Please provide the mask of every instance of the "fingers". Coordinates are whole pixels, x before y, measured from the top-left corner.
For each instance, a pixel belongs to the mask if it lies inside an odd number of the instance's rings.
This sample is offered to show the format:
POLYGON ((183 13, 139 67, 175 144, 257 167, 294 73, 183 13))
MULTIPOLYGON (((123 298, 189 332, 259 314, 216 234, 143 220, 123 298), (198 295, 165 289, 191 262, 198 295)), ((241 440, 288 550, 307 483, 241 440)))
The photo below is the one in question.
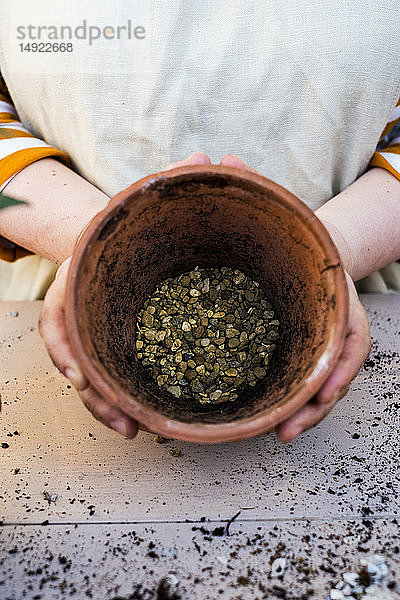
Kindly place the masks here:
POLYGON ((224 156, 222 160, 221 159, 220 164, 224 166, 228 166, 245 169, 249 171, 254 173, 258 173, 258 172, 255 168, 250 167, 245 163, 237 156, 232 154, 229 154, 224 156))
POLYGON ((345 396, 349 388, 348 385, 341 389, 339 394, 328 403, 323 404, 315 397, 291 417, 276 428, 276 434, 279 440, 283 442, 289 442, 308 429, 316 425, 329 414, 335 405, 341 398, 345 396))
POLYGON ((70 259, 69 259, 60 266, 57 272, 56 278, 47 292, 39 319, 39 331, 44 341, 47 350, 54 364, 72 383, 77 390, 81 391, 88 385, 88 381, 81 371, 77 363, 72 354, 68 341, 65 326, 64 300, 65 286, 70 259))
MULTIPOLYGON (((205 153, 199 152, 195 152, 183 160, 170 163, 164 170, 169 170, 178 167, 188 165, 211 164, 211 160, 205 153)), ((256 169, 250 167, 245 163, 237 156, 232 154, 229 154, 224 156, 220 162, 220 165, 226 166, 230 166, 247 170, 254 173, 259 173, 256 169)))
POLYGON ((211 160, 205 153, 199 152, 194 152, 186 158, 180 161, 173 162, 168 165, 164 170, 168 170, 179 167, 188 165, 211 164, 211 160))
POLYGON ((321 421, 332 409, 339 400, 347 393, 350 383, 358 373, 370 350, 371 344, 368 320, 366 313, 358 298, 354 285, 350 279, 348 283, 349 289, 349 308, 348 331, 343 350, 333 371, 312 400, 291 417, 277 427, 276 431, 278 438, 282 441, 290 441, 298 435, 321 421))
POLYGON ((126 437, 133 438, 137 432, 137 423, 131 419, 120 410, 107 404, 89 384, 87 379, 82 372, 72 354, 67 337, 65 325, 64 300, 65 287, 70 258, 59 267, 55 280, 47 292, 39 319, 39 331, 44 340, 48 352, 54 364, 71 382, 78 391, 85 405, 97 419, 126 437))
POLYGON ((91 385, 88 385, 84 390, 79 393, 81 399, 87 408, 97 420, 116 431, 127 438, 134 438, 138 431, 138 426, 137 422, 130 418, 118 408, 111 406, 104 401, 91 385))
POLYGON ((334 370, 317 394, 317 399, 322 404, 328 404, 335 398, 339 399, 342 389, 349 386, 350 382, 355 378, 369 353, 370 343, 367 339, 355 332, 350 334, 346 340, 344 349, 334 370))
POLYGON ((371 343, 368 319, 365 310, 359 300, 356 292, 353 286, 349 288, 349 301, 350 299, 349 313, 348 332, 343 351, 335 368, 317 394, 318 400, 322 403, 328 403, 341 393, 341 389, 350 383, 357 374, 368 355, 371 348, 371 343))

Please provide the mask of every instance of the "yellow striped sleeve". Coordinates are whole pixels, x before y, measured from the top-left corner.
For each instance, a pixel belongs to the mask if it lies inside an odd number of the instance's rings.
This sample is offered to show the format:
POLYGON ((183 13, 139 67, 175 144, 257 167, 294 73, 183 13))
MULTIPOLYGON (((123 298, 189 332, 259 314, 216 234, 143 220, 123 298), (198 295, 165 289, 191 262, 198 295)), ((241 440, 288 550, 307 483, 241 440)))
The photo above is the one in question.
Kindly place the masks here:
POLYGON ((380 167, 387 170, 400 180, 400 133, 399 129, 400 125, 400 98, 395 108, 394 108, 387 124, 381 135, 379 149, 374 152, 368 166, 371 167, 380 167), (386 137, 386 143, 383 143, 385 139, 386 137))
POLYGON ((1 236, 0 237, 0 259, 9 262, 14 262, 18 259, 33 253, 12 242, 1 236))
POLYGON ((49 157, 57 158, 69 166, 71 165, 67 154, 58 149, 53 147, 42 140, 32 135, 22 124, 19 120, 4 82, 0 76, 0 192, 11 177, 30 164, 42 158, 49 157))
MULTIPOLYGON (((68 166, 72 166, 70 160, 66 153, 48 144, 43 140, 36 137, 25 128, 19 119, 4 81, 0 76, 0 193, 13 176, 30 164, 43 158, 53 157, 59 160, 68 166)), ((12 262, 23 256, 31 254, 31 252, 0 236, 0 259, 12 262)))

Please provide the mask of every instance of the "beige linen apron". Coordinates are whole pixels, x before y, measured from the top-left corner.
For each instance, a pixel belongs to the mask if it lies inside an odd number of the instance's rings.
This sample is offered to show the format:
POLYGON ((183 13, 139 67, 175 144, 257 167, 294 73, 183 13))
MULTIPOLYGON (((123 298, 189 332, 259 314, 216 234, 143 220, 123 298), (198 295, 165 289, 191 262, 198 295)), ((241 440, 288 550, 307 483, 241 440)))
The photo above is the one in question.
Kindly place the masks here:
MULTIPOLYGON (((37 0, 33 17, 31 2, 2 0, 0 18, 0 66, 22 122, 36 134, 69 154, 78 172, 110 196, 141 177, 164 168, 169 162, 179 160, 195 150, 205 152, 217 163, 225 153, 235 153, 267 177, 288 188, 314 210, 348 186, 365 171, 390 114, 400 95, 400 3, 396 0, 280 0, 254 1, 210 0, 192 3, 187 0, 86 1, 82 15, 79 3, 66 3, 62 0, 37 0), (21 52, 16 27, 30 23, 56 27, 82 25, 85 18, 87 27, 109 28, 128 24, 145 28, 145 39, 98 39, 89 44, 88 39, 72 39, 73 52, 21 52)), ((388 290, 382 273, 376 274, 363 284, 370 290, 388 290)), ((386 282, 400 290, 400 264, 390 266, 386 282)))

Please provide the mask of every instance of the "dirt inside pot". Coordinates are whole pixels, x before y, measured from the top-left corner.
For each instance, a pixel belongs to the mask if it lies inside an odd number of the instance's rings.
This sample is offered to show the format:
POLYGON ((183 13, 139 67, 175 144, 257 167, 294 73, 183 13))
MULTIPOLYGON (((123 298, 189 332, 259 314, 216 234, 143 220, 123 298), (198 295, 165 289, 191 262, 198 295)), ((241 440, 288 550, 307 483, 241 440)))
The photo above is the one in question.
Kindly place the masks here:
POLYGON ((290 204, 281 202, 275 193, 251 181, 242 180, 226 174, 191 173, 172 179, 157 176, 116 207, 85 250, 80 267, 76 303, 79 328, 89 341, 86 350, 95 360, 99 360, 107 371, 120 386, 143 404, 153 408, 165 416, 184 422, 221 423, 249 417, 268 407, 274 408, 307 379, 326 346, 328 322, 335 319, 336 297, 327 291, 332 288, 331 272, 339 265, 326 261, 323 248, 316 243, 315 234, 307 225, 306 218, 296 218, 290 204), (276 317, 281 324, 280 330, 281 342, 274 353, 266 377, 234 403, 202 404, 175 398, 158 387, 137 359, 135 351, 135 328, 138 312, 144 300, 160 281, 196 267, 232 266, 257 281, 273 304, 276 317))

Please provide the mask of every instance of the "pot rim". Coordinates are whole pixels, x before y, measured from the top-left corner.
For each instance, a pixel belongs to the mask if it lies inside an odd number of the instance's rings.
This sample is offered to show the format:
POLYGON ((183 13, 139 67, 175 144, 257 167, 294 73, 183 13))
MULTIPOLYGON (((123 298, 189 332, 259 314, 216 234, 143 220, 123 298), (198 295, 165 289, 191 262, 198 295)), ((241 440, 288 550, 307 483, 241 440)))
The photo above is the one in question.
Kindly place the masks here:
POLYGON ((80 367, 94 389, 113 405, 119 407, 136 420, 146 430, 171 438, 194 442, 213 443, 228 441, 238 441, 271 431, 280 423, 300 409, 318 390, 330 374, 344 346, 349 304, 347 282, 337 249, 324 225, 307 205, 284 187, 260 174, 234 167, 218 165, 186 165, 148 175, 135 182, 111 198, 106 207, 94 216, 77 240, 68 271, 65 296, 66 327, 72 352, 80 367), (225 423, 188 423, 167 417, 140 403, 138 399, 124 390, 112 377, 98 359, 92 359, 83 344, 78 327, 76 287, 85 254, 90 246, 90 240, 97 237, 105 222, 117 207, 121 206, 135 193, 162 179, 173 179, 183 175, 216 173, 246 180, 274 193, 282 204, 295 213, 311 231, 325 252, 325 259, 336 295, 337 319, 330 328, 326 348, 308 377, 303 381, 277 406, 268 407, 252 416, 225 423))

